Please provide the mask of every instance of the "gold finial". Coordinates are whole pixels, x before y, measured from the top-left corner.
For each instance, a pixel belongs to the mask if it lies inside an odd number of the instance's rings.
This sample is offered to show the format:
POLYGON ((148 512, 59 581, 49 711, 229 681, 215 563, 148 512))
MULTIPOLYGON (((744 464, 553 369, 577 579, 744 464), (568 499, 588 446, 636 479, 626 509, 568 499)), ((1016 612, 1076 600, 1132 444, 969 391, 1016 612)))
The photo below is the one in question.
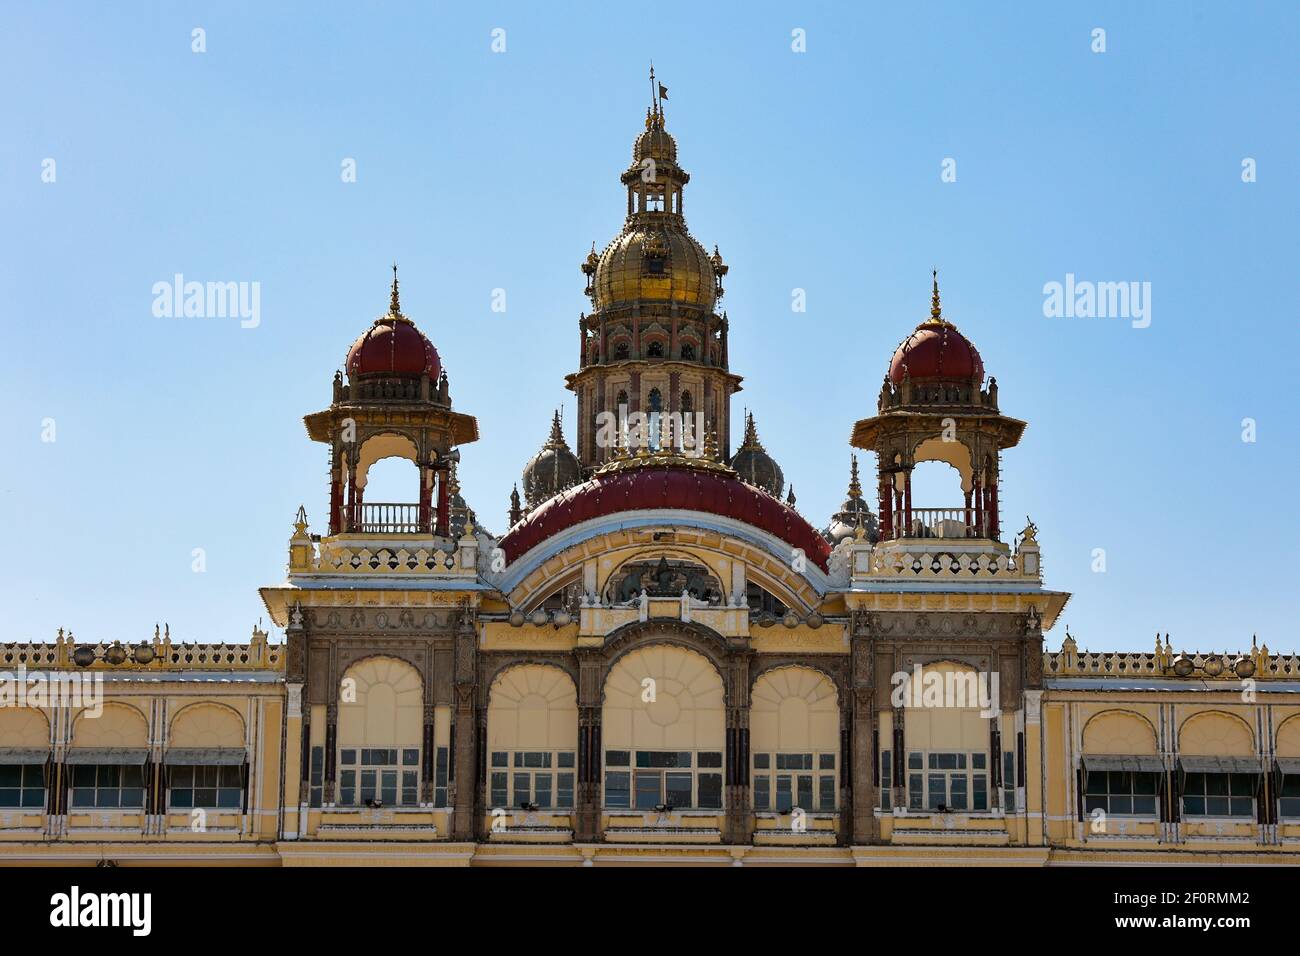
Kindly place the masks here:
POLYGON ((848 491, 848 495, 850 499, 862 499, 862 490, 859 477, 858 463, 856 455, 851 455, 851 478, 848 491))
POLYGON ((764 450, 756 430, 756 426, 751 412, 746 409, 745 422, 745 428, 741 448, 764 450))
POLYGON ((567 446, 563 434, 560 410, 556 409, 553 415, 549 437, 545 447, 556 447, 567 446))
POLYGON ((705 457, 712 462, 718 461, 718 432, 705 432, 705 457))
POLYGON ((389 314, 393 317, 397 317, 401 316, 397 270, 397 265, 394 261, 393 268, 393 277, 391 289, 389 314))
POLYGON ((937 269, 932 270, 932 304, 930 318, 930 322, 936 324, 943 324, 945 320, 943 319, 942 314, 939 289, 937 281, 937 269))

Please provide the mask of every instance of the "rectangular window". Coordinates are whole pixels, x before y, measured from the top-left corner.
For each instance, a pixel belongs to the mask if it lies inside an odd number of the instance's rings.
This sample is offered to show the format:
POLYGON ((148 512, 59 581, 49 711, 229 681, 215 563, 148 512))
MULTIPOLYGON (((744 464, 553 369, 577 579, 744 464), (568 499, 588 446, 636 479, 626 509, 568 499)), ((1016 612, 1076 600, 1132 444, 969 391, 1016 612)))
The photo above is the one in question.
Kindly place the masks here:
MULTIPOLYGON (((309 786, 309 803, 311 808, 318 808, 322 807, 323 792, 324 750, 323 746, 315 746, 311 748, 309 786)), ((353 751, 347 752, 356 755, 353 751)))
POLYGON ((419 776, 420 750, 416 748, 364 748, 340 750, 338 805, 376 807, 415 806, 419 804, 419 776))
POLYGON ((434 788, 434 807, 445 808, 448 804, 449 751, 448 746, 438 746, 436 750, 434 788))
POLYGON ((752 797, 756 811, 772 809, 783 814, 797 808, 807 812, 818 811, 828 812, 836 810, 838 785, 837 766, 838 754, 833 752, 815 753, 754 753, 752 760, 752 797))
POLYGON ((525 751, 503 752, 492 752, 491 762, 490 799, 493 807, 520 809, 533 808, 540 810, 572 809, 574 805, 574 773, 556 773, 553 768, 573 768, 576 762, 576 751, 525 751))
POLYGON ((1009 750, 1002 753, 1003 767, 1003 808, 1005 812, 1010 813, 1015 812, 1016 808, 1015 769, 1015 753, 1009 750))
POLYGON ((988 755, 983 752, 913 752, 908 753, 908 809, 913 810, 972 812, 984 812, 989 809, 988 790, 988 755))
POLYGON ((72 767, 72 783, 71 804, 72 808, 115 809, 142 809, 144 805, 143 765, 77 765, 72 767))
POLYGON ((1284 818, 1293 818, 1300 817, 1300 775, 1288 774, 1282 776, 1280 792, 1280 816, 1284 818))
POLYGON ((607 771, 605 778, 605 807, 619 809, 627 809, 630 805, 630 772, 625 771, 607 771))
POLYGON ((45 804, 44 764, 28 764, 24 765, 0 765, 0 808, 43 808, 45 804))
POLYGON ((242 768, 236 765, 198 765, 192 766, 171 766, 168 771, 168 796, 170 809, 191 809, 195 808, 237 810, 242 809, 243 795, 242 768))
POLYGON ((892 804, 892 752, 886 749, 881 751, 880 756, 881 765, 880 776, 880 806, 883 811, 890 811, 892 804))
POLYGON ((652 810, 662 805, 675 809, 721 809, 723 783, 721 751, 692 752, 688 751, 638 751, 608 751, 605 755, 605 767, 634 767, 634 770, 607 770, 605 778, 605 804, 606 808, 652 810))
POLYGON ((1104 771, 1090 771, 1085 776, 1085 813, 1099 809, 1108 814, 1121 815, 1156 816, 1156 795, 1159 775, 1155 773, 1104 771))
POLYGON ((1183 812, 1187 816, 1228 817, 1252 817, 1254 813, 1254 796, 1257 778, 1255 774, 1225 773, 1197 773, 1185 774, 1183 793, 1183 812))

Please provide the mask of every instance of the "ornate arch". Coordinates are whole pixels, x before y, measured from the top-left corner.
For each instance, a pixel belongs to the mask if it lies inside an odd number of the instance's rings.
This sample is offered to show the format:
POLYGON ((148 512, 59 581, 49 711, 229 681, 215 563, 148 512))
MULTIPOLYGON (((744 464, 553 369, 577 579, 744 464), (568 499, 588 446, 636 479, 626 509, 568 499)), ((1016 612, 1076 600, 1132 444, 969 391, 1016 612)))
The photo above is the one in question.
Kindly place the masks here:
POLYGON ((491 690, 506 671, 519 666, 538 666, 554 668, 566 674, 577 688, 580 675, 572 661, 572 654, 565 651, 546 652, 542 651, 526 652, 496 651, 480 653, 480 686, 484 689, 479 703, 485 707, 489 705, 491 690))
POLYGON ((168 746, 174 745, 174 736, 176 728, 183 720, 187 721, 194 720, 202 710, 214 711, 237 722, 238 729, 238 742, 230 745, 241 747, 245 746, 247 733, 246 725, 243 716, 232 707, 224 703, 213 701, 199 701, 182 706, 169 720, 166 737, 168 746))
POLYGON ((1274 753, 1278 756, 1300 756, 1300 714, 1296 714, 1284 719, 1278 726, 1274 736, 1274 753), (1285 730, 1288 738, 1295 738, 1295 746, 1286 746, 1285 750, 1294 752, 1284 753, 1283 736, 1285 730))
MULTIPOLYGON (((1156 755, 1159 751, 1159 737, 1155 727, 1145 715, 1135 711, 1119 708, 1107 708, 1094 714, 1085 722, 1080 735, 1080 741, 1084 751, 1088 753, 1087 742, 1088 731, 1095 724, 1108 718, 1123 718, 1127 720, 1137 719, 1149 734, 1151 747, 1150 752, 1156 755)), ((1138 751, 1124 751, 1128 753, 1138 753, 1138 751)), ((1109 751, 1094 751, 1098 753, 1104 753, 1109 751)))
MULTIPOLYGON (((653 619, 633 622, 615 629, 607 635, 603 646, 606 653, 606 674, 629 652, 654 644, 666 644, 697 652, 710 662, 723 680, 725 688, 727 669, 725 657, 728 647, 727 638, 708 627, 695 622, 685 622, 675 619, 653 619)), ((602 684, 601 701, 605 698, 602 684)))
MULTIPOLYGON (((149 730, 149 722, 144 713, 134 706, 118 701, 104 703, 101 715, 97 717, 90 717, 96 732, 88 734, 92 739, 90 743, 84 743, 80 746, 130 747, 135 746, 148 746, 149 730), (111 722, 104 719, 111 714, 122 714, 124 720, 134 725, 131 730, 138 731, 144 740, 133 742, 123 742, 119 740, 108 740, 109 736, 121 737, 120 728, 113 727, 111 722)), ((83 720, 90 709, 84 707, 74 719, 70 728, 70 742, 75 745, 83 720)), ((137 734, 133 732, 127 735, 133 737, 137 734)))
POLYGON ((1225 722, 1230 726, 1234 725, 1245 734, 1249 744, 1249 751, 1252 755, 1257 753, 1257 745, 1253 729, 1247 721, 1236 715, 1225 711, 1215 710, 1208 710, 1195 713, 1189 716, 1181 722, 1178 728, 1178 752, 1187 753, 1184 746, 1184 740, 1188 726, 1197 721, 1203 721, 1209 723, 1211 718, 1216 718, 1225 722))
POLYGON ((848 655, 835 655, 834 659, 820 660, 815 656, 803 654, 775 655, 765 653, 755 657, 756 665, 749 674, 749 695, 751 700, 754 687, 763 677, 772 675, 774 671, 791 668, 813 671, 830 681, 836 692, 838 706, 843 710, 848 704, 851 696, 847 676, 849 661, 848 655))
MULTIPOLYGON (((752 540, 706 524, 702 525, 688 514, 668 518, 661 513, 636 512, 614 515, 580 534, 565 532, 566 540, 552 550, 540 551, 540 546, 507 567, 495 580, 512 607, 531 609, 556 590, 560 580, 570 578, 593 554, 620 559, 618 566, 643 554, 666 554, 665 544, 655 544, 651 535, 658 530, 670 530, 676 535, 671 549, 684 555, 696 550, 745 564, 747 579, 763 586, 789 607, 808 612, 820 606, 830 581, 810 558, 806 572, 796 572, 786 564, 790 549, 758 529, 745 526, 758 540, 752 540), (720 535, 727 537, 727 550, 712 542, 720 535)), ((714 517, 719 524, 736 523, 731 519, 714 517)), ((720 584, 729 589, 730 582, 722 579, 720 584)))

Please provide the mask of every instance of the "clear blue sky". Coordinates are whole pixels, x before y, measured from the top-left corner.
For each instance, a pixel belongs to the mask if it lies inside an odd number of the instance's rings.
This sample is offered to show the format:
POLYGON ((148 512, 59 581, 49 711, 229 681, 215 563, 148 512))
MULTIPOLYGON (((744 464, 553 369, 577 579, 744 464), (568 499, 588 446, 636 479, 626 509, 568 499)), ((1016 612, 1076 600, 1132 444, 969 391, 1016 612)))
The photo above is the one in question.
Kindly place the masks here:
POLYGON ((463 449, 462 486, 487 527, 501 533, 511 483, 545 437, 552 407, 574 408, 562 379, 575 365, 584 255, 619 231, 625 198, 618 180, 645 114, 649 59, 670 91, 666 117, 691 177, 686 208, 693 234, 727 258, 732 368, 746 378, 736 406, 754 409, 763 439, 796 487, 800 509, 820 527, 845 494, 851 423, 871 413, 891 350, 928 311, 930 268, 939 267, 946 314, 977 344, 1000 385, 1003 412, 1030 422, 1021 446, 1003 456, 1006 531, 1037 521, 1049 586, 1075 593, 1062 619, 1087 649, 1149 649, 1158 630, 1180 647, 1245 648, 1255 632, 1274 649, 1296 650, 1297 278, 1299 15, 1294 4, 681 4, 517 5, 169 3, 118 5, 21 3, 0 12, 0 362, 5 640, 51 639, 60 625, 87 639, 139 640, 163 619, 182 640, 243 640, 263 611, 256 587, 282 580, 292 513, 303 502, 318 531, 326 508, 326 449, 308 440, 300 417, 329 404, 331 379, 352 340, 386 307, 390 262, 401 264, 403 306, 441 350, 457 407, 479 417, 482 440, 463 449), (155 319, 151 287, 179 272, 191 279, 261 283, 261 326, 242 330, 235 319, 155 319), (1042 285, 1065 278, 1152 283, 1152 321, 1044 318, 1042 285), (807 313, 791 313, 791 289, 806 289, 807 313), (191 53, 192 28, 206 29, 207 53, 191 53), (492 289, 507 290, 507 312, 490 311, 492 289), (806 29, 807 53, 791 52, 792 29, 806 29), (1256 159, 1258 182, 1241 182, 1243 158, 1256 159), (1258 441, 1241 441, 1244 417, 1257 419, 1258 441), (941 162, 956 159, 957 182, 941 183, 941 162), (191 572, 193 548, 206 549, 207 572, 191 572), (1091 52, 1093 28, 1106 29, 1106 53, 1091 52), (340 181, 346 157, 357 160, 357 183, 340 181), (491 30, 505 29, 506 53, 491 52, 491 30), (43 159, 56 160, 56 183, 41 182, 43 159), (1094 548, 1106 549, 1106 573, 1091 571, 1094 548), (57 441, 42 442, 42 421, 53 418, 57 441))

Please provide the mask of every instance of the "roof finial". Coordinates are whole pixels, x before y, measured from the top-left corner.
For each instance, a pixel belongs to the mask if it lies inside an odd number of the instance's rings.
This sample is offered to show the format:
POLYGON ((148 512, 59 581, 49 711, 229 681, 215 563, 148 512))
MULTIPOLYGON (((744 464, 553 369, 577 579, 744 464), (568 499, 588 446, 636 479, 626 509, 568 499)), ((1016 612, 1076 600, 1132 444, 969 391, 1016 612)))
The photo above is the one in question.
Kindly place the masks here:
POLYGON ((663 129, 663 113, 662 100, 667 99, 668 93, 667 87, 657 82, 652 61, 651 60, 649 77, 651 89, 651 104, 648 109, 647 124, 647 129, 655 128, 663 129))
POLYGON ((393 268, 393 276, 390 299, 390 316, 397 317, 401 315, 398 284, 397 269, 397 265, 394 261, 393 268))
POLYGON ((752 412, 746 409, 745 418, 745 428, 742 443, 742 447, 749 448, 760 448, 762 447, 758 437, 752 412))
POLYGON ((930 322, 938 324, 942 324, 944 320, 942 316, 939 287, 937 281, 937 269, 932 270, 933 285, 932 286, 932 302, 930 322))
POLYGON ((859 477, 858 462, 855 454, 851 456, 851 478, 849 486, 848 493, 850 499, 862 499, 862 490, 859 477))

